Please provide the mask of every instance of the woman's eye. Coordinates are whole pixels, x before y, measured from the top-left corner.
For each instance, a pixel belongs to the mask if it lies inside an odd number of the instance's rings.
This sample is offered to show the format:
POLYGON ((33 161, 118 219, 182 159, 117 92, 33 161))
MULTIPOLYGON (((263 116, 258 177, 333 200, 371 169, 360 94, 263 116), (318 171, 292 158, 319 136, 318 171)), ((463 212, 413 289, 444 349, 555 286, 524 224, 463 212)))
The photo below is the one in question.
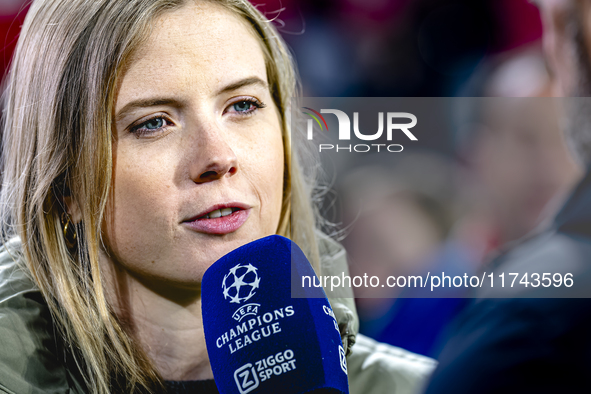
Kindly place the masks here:
POLYGON ((226 111, 227 112, 234 113, 240 115, 249 115, 261 108, 264 108, 266 105, 260 101, 253 98, 245 99, 236 102, 230 105, 226 111))
POLYGON ((233 105, 233 108, 238 112, 244 112, 250 109, 252 104, 250 102, 246 101, 241 101, 233 105))
POLYGON ((148 120, 138 125, 131 128, 131 132, 137 135, 138 137, 142 135, 147 134, 154 133, 168 126, 170 122, 166 118, 159 116, 148 120))
POLYGON ((148 121, 144 123, 144 127, 149 130, 155 130, 160 128, 164 126, 166 121, 162 118, 156 118, 148 121))

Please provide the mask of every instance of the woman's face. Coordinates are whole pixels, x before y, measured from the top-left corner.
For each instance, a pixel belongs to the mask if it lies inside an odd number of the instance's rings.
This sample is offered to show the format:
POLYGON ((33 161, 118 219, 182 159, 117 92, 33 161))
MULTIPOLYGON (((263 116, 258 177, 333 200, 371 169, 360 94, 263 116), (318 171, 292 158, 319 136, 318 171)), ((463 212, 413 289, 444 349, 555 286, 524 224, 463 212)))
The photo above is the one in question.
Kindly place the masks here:
POLYGON ((230 251, 253 240, 276 233, 282 202, 284 161, 280 119, 268 88, 264 58, 258 39, 242 19, 217 5, 204 1, 166 14, 154 22, 152 36, 139 49, 124 73, 115 103, 116 140, 113 145, 114 167, 113 191, 104 227, 106 251, 102 258, 130 273, 133 277, 192 289, 199 283, 205 270, 216 260, 230 251))

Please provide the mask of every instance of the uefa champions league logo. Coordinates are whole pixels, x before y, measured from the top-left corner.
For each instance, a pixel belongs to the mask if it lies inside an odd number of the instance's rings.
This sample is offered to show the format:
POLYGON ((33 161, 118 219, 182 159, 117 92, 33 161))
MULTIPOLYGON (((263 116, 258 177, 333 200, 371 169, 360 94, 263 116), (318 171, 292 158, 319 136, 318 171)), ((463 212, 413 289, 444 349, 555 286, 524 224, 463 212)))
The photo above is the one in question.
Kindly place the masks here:
POLYGON ((238 304, 246 301, 254 295, 259 287, 260 279, 257 273, 257 268, 250 264, 246 265, 242 265, 238 264, 229 270, 228 274, 225 275, 222 284, 224 299, 230 299, 230 303, 236 303, 238 304))

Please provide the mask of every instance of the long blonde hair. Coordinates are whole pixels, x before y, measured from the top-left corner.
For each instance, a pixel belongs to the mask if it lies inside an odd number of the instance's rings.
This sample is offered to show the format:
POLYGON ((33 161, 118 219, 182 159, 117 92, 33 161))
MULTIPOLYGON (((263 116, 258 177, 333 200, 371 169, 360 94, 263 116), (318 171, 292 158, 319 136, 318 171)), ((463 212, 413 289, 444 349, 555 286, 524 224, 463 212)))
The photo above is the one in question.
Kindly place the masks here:
MULTIPOLYGON (((7 82, 4 101, 1 204, 2 236, 4 240, 17 236, 21 238, 26 268, 40 289, 65 340, 78 354, 77 362, 89 388, 94 393, 108 393, 114 390, 129 392, 150 392, 162 383, 152 364, 113 314, 105 298, 98 264, 102 224, 111 187, 112 161, 112 114, 117 85, 128 59, 149 35, 151 22, 162 13, 182 7, 187 0, 36 0, 31 6, 23 26, 7 82), (66 245, 61 217, 66 210, 65 198, 73 199, 80 209, 82 220, 76 227, 77 245, 73 248, 66 245)), ((219 4, 248 20, 262 44, 271 93, 282 118, 285 159, 284 195, 281 217, 277 233, 291 238, 303 248, 317 270, 319 265, 314 215, 310 197, 309 181, 305 181, 292 148, 288 111, 291 97, 297 92, 297 81, 291 56, 271 22, 246 0, 208 0, 219 4)))

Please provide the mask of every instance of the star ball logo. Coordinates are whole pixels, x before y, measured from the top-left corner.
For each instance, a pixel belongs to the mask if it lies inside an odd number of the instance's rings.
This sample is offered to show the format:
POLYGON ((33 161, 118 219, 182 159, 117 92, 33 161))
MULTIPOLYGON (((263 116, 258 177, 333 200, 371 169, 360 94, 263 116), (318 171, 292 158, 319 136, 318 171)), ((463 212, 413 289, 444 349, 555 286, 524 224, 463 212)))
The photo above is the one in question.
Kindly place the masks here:
POLYGON ((222 284, 224 299, 230 299, 230 303, 234 303, 239 304, 248 300, 256 293, 256 289, 259 289, 260 279, 257 273, 257 268, 250 264, 246 265, 237 264, 237 265, 230 269, 228 273, 224 277, 222 284))
MULTIPOLYGON (((338 123, 338 137, 339 141, 351 141, 351 121, 349 117, 345 112, 335 109, 321 109, 320 112, 308 107, 303 107, 303 114, 307 115, 311 118, 307 120, 307 140, 313 140, 314 132, 314 121, 318 125, 321 131, 329 131, 328 125, 325 118, 322 114, 332 114, 336 116, 338 123)), ((401 131, 410 141, 417 141, 416 136, 409 130, 417 125, 417 117, 411 113, 403 112, 387 112, 386 117, 386 135, 387 141, 393 141, 394 131, 401 131), (399 119, 406 119, 411 121, 404 123, 399 123, 399 119)), ((319 152, 328 151, 342 151, 366 153, 371 151, 397 153, 403 151, 403 146, 399 144, 383 144, 375 143, 369 144, 363 143, 361 144, 350 145, 318 144, 319 152)), ((353 131, 354 135, 358 140, 365 141, 374 141, 380 139, 384 132, 384 112, 378 112, 378 131, 372 134, 365 134, 360 131, 359 126, 359 112, 353 112, 353 131)))

